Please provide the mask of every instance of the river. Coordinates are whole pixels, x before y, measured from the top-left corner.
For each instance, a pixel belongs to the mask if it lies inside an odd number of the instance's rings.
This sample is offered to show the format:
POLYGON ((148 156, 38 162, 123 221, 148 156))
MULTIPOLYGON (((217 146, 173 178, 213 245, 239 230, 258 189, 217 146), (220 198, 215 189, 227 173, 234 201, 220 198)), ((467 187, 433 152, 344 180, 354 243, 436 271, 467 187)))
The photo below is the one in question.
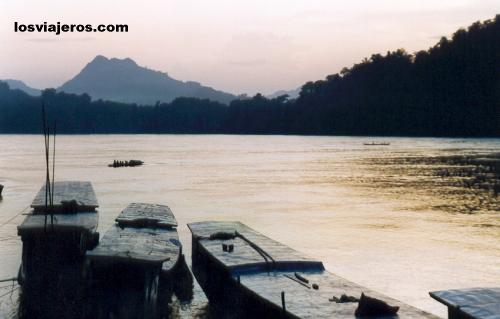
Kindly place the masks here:
MULTIPOLYGON (((100 222, 99 230, 102 235, 129 202, 151 202, 169 205, 179 221, 179 232, 189 261, 190 235, 185 223, 206 220, 239 220, 270 237, 324 262, 327 269, 350 280, 444 317, 447 309, 429 297, 428 292, 434 290, 483 286, 500 286, 500 219, 498 196, 485 189, 462 187, 459 175, 435 174, 441 170, 456 166, 427 159, 459 155, 491 154, 500 150, 500 139, 384 138, 348 137, 193 135, 66 135, 57 137, 55 180, 88 180, 92 182, 99 201, 100 222), (129 168, 111 168, 106 166, 114 160, 140 159, 146 162, 144 166, 129 168), (386 146, 369 146, 362 144, 371 141, 391 143, 386 146)), ((16 233, 16 227, 23 219, 23 215, 15 216, 29 205, 44 181, 43 137, 35 135, 0 135, 0 184, 5 185, 0 206, 0 279, 16 276, 20 261, 21 243, 16 233)), ((0 291, 0 317, 16 317, 17 293, 8 294, 10 288, 1 283, 0 291)), ((197 287, 195 301, 179 310, 180 316, 189 317, 201 310, 206 301, 197 287)))

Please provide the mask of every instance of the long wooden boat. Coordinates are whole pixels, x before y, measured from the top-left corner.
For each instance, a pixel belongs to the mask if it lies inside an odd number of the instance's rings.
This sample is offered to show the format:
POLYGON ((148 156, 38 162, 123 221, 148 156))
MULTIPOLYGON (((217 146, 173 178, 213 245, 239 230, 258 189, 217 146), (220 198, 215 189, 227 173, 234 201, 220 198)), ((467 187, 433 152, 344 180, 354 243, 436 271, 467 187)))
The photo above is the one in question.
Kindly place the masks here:
POLYGON ((98 224, 98 215, 97 211, 98 203, 90 182, 72 181, 64 182, 55 182, 54 187, 53 206, 49 207, 45 205, 45 185, 41 188, 31 205, 32 210, 21 224, 17 227, 18 233, 22 240, 23 245, 22 258, 19 280, 21 285, 26 284, 35 277, 45 276, 47 272, 52 274, 57 267, 66 263, 81 262, 84 258, 86 250, 93 248, 97 244, 98 238, 97 228, 98 224))
POLYGON ((181 246, 176 228, 177 222, 172 212, 168 206, 142 203, 131 203, 116 219, 116 223, 105 234, 97 247, 87 253, 88 267, 91 294, 95 297, 91 303, 89 316, 93 318, 154 318, 162 316, 173 291, 173 280, 184 262, 181 246))
MULTIPOLYGON (((194 274, 215 310, 216 317, 235 318, 355 318, 360 296, 364 294, 390 305, 390 310, 395 311, 399 307, 397 315, 390 314, 376 315, 377 318, 437 318, 432 315, 364 287, 358 285, 326 271, 321 261, 313 260, 292 249, 269 238, 238 222, 220 222, 209 221, 188 224, 192 234, 192 264, 194 274)), ((364 314, 370 314, 371 310, 364 307, 364 314)), ((357 312, 359 318, 363 313, 357 312)))
POLYGON ((21 299, 22 311, 26 316, 43 318, 52 316, 56 313, 64 317, 63 309, 67 310, 71 307, 63 306, 61 300, 68 297, 76 299, 81 296, 80 281, 83 270, 86 251, 93 248, 97 244, 99 235, 97 231, 98 221, 97 200, 90 182, 72 181, 55 182, 51 188, 53 192, 53 202, 51 206, 46 205, 46 187, 42 187, 31 204, 32 209, 23 222, 17 227, 18 233, 22 241, 22 260, 17 279, 22 287, 22 296, 27 297, 21 299))

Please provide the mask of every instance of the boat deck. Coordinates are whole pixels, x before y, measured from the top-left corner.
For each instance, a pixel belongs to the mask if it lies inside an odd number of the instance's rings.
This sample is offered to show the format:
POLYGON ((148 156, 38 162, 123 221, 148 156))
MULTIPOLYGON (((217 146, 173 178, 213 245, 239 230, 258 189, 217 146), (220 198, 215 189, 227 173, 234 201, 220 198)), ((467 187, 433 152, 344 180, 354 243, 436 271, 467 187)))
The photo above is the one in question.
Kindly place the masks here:
POLYGON ((122 228, 117 225, 113 225, 104 235, 100 241, 98 246, 91 251, 87 252, 87 256, 92 260, 98 260, 104 262, 119 262, 121 261, 133 263, 154 264, 161 264, 167 261, 173 260, 177 260, 179 253, 178 238, 177 231, 170 229, 160 229, 138 228, 126 227, 122 228))
POLYGON ((95 212, 83 212, 75 214, 53 214, 53 224, 51 221, 51 215, 46 216, 39 214, 34 214, 28 215, 22 223, 17 227, 18 231, 18 235, 23 236, 29 234, 40 233, 44 232, 48 229, 60 232, 73 232, 92 233, 96 232, 98 225, 98 214, 95 212))
POLYGON ((464 289, 450 290, 430 292, 430 296, 440 302, 448 306, 449 314, 449 319, 458 318, 496 319, 500 319, 500 287, 498 288, 476 288, 464 289))
MULTIPOLYGON (((418 309, 346 280, 327 271, 305 271, 299 273, 301 277, 307 279, 310 283, 305 283, 297 279, 294 272, 264 272, 239 275, 239 281, 240 285, 250 293, 259 295, 270 303, 276 308, 282 308, 281 292, 284 292, 286 311, 295 317, 302 318, 354 318, 358 302, 350 302, 338 303, 334 301, 330 301, 333 297, 340 298, 343 294, 357 298, 364 294, 384 301, 392 306, 400 306, 397 317, 404 318, 438 318, 430 314, 418 309), (318 289, 311 288, 313 284, 317 285, 318 289)), ((377 318, 394 318, 394 316, 377 316, 377 318)), ((237 275, 232 278, 237 282, 237 275)))
POLYGON ((94 191, 90 182, 70 181, 54 182, 54 201, 53 206, 49 210, 45 203, 45 185, 43 185, 37 194, 31 205, 33 210, 18 227, 18 235, 23 236, 31 234, 36 234, 50 230, 60 232, 72 232, 95 233, 98 225, 98 215, 96 209, 98 205, 94 191), (68 210, 64 203, 74 201, 75 201, 73 206, 68 210))
POLYGON ((213 275, 221 278, 215 285, 226 285, 223 289, 208 292, 213 298, 230 299, 233 294, 238 293, 252 301, 253 307, 262 307, 269 310, 264 315, 276 315, 284 312, 283 307, 282 292, 287 318, 355 318, 355 312, 359 302, 336 303, 335 299, 345 295, 360 298, 362 293, 384 301, 392 306, 399 306, 398 316, 380 316, 376 318, 438 318, 433 315, 351 282, 324 270, 322 263, 308 258, 300 253, 261 234, 238 222, 210 222, 193 223, 188 225, 193 235, 193 259, 193 268, 201 269, 200 276, 201 282, 209 289, 214 286, 211 282, 213 275), (233 252, 223 250, 222 245, 234 245, 233 252), (263 255, 257 251, 263 249, 268 260, 271 256, 276 262, 266 261, 263 255), (242 234, 246 240, 239 237, 231 238, 230 233, 242 234), (224 277, 227 272, 230 277, 224 277), (203 273, 204 268, 207 273, 203 273))
MULTIPOLYGON (((60 181, 54 183, 53 210, 57 212, 64 212, 65 208, 62 202, 69 202, 75 200, 77 205, 75 206, 76 212, 90 212, 95 211, 98 206, 97 198, 90 182, 84 181, 60 181)), ((46 211, 46 185, 44 185, 37 194, 31 205, 35 213, 46 211)))
POLYGON ((168 228, 177 227, 177 222, 172 212, 168 206, 164 205, 141 203, 131 203, 124 209, 116 219, 116 222, 121 226, 140 226, 158 228, 168 228))
POLYGON ((237 271, 241 272, 254 270, 257 268, 270 267, 271 265, 277 269, 309 268, 319 269, 323 269, 322 261, 313 260, 294 250, 257 232, 245 225, 239 222, 200 222, 187 224, 194 238, 198 239, 201 246, 205 249, 225 267, 233 271, 237 271), (246 238, 236 237, 230 240, 214 239, 209 238, 217 233, 234 234, 236 232, 246 238), (252 244, 257 246, 273 258, 267 260, 255 249, 251 247, 252 244), (224 252, 222 248, 222 244, 234 244, 234 251, 231 253, 224 252))
POLYGON ((175 266, 181 255, 181 246, 176 228, 177 223, 173 214, 168 206, 163 205, 140 203, 132 203, 125 208, 116 219, 116 223, 106 232, 96 248, 86 253, 90 260, 104 262, 116 262, 135 263, 157 265, 161 264, 163 272, 168 272, 175 266))

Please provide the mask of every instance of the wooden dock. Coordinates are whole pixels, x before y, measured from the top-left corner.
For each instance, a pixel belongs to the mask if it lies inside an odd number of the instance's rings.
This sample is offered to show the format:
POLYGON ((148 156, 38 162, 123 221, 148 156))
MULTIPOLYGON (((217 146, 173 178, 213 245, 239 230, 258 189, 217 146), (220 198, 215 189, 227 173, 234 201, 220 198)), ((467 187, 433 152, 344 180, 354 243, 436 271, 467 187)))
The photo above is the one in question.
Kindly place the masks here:
POLYGON ((131 203, 116 219, 116 223, 105 234, 97 247, 87 253, 90 288, 99 297, 94 300, 91 312, 98 308, 98 313, 92 313, 92 317, 102 318, 115 317, 122 317, 122 314, 135 314, 131 317, 154 318, 159 317, 166 307, 174 290, 172 281, 176 278, 184 260, 181 246, 176 228, 177 223, 173 214, 168 206, 142 203, 131 203))
POLYGON ((500 319, 500 287, 496 288, 477 288, 437 291, 429 293, 431 297, 444 304, 448 307, 448 319, 500 319))
MULTIPOLYGON (((188 224, 192 234, 192 256, 193 272, 213 306, 218 308, 219 316, 223 317, 230 313, 235 317, 290 318, 355 318, 358 302, 340 302, 346 299, 356 300, 362 293, 386 302, 390 305, 399 307, 398 317, 407 318, 437 318, 432 315, 344 279, 326 271, 320 261, 313 260, 292 249, 269 238, 238 222, 201 222, 188 224)), ((378 315, 377 318, 395 318, 395 315, 378 315)))

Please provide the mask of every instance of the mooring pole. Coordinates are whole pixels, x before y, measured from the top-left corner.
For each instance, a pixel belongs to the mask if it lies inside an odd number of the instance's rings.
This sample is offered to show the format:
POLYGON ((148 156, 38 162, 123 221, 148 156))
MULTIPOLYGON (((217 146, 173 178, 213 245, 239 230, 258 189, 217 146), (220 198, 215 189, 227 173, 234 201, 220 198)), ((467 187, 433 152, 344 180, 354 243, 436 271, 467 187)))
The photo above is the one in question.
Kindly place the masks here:
POLYGON ((285 293, 283 290, 281 293, 281 299, 283 312, 285 315, 286 311, 285 295, 285 293))

